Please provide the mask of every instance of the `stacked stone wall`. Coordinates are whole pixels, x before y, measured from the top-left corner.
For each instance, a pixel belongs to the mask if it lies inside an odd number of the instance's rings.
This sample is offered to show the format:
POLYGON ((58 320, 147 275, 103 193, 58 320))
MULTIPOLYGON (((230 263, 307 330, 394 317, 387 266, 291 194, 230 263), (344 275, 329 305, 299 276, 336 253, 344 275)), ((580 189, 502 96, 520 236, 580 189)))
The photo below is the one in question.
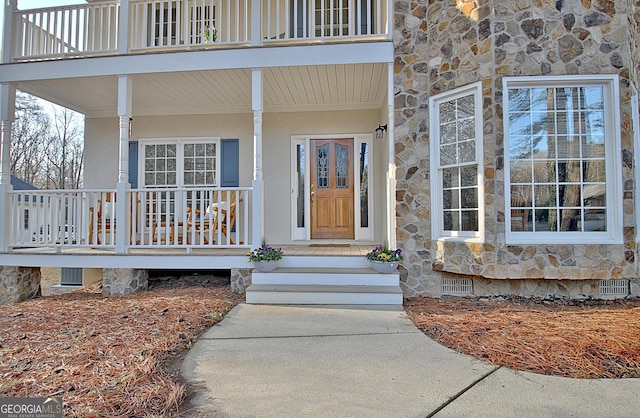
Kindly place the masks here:
POLYGON ((25 267, 4 266, 0 268, 0 305, 10 303, 23 301, 41 296, 41 273, 40 268, 25 267))
POLYGON ((124 295, 147 289, 148 287, 148 279, 149 275, 147 270, 131 269, 126 268, 118 269, 104 268, 103 273, 102 293, 106 296, 113 295, 124 295))
MULTIPOLYGON (((584 280, 625 278, 632 280, 632 290, 637 288, 637 259, 634 198, 632 117, 631 112, 631 73, 635 71, 637 48, 630 46, 630 36, 637 41, 638 6, 627 1, 595 0, 564 1, 550 0, 432 0, 395 3, 394 30, 395 56, 395 98, 397 185, 397 241, 407 254, 401 272, 402 285, 406 295, 424 294, 440 295, 441 272, 471 275, 479 280, 576 281, 575 285, 538 284, 529 288, 537 288, 540 294, 559 291, 571 295, 584 292, 584 280), (617 245, 508 245, 505 240, 504 147, 502 111, 502 85, 504 76, 544 76, 573 74, 619 74, 620 80, 621 139, 623 150, 618 166, 623 176, 624 243, 617 245), (485 239, 482 244, 431 240, 431 205, 429 116, 428 97, 475 82, 482 82, 483 123, 485 239), (630 30, 630 19, 635 22, 630 30)), ((517 290, 521 285, 508 285, 517 290)))
POLYGON ((244 294, 248 286, 250 286, 252 282, 251 269, 241 269, 236 268, 232 269, 231 268, 230 287, 232 292, 238 294, 244 294))
POLYGON ((630 50, 630 55, 632 60, 631 73, 631 79, 637 89, 640 89, 640 9, 640 1, 636 0, 627 0, 629 13, 628 15, 630 28, 628 36, 628 42, 630 50))

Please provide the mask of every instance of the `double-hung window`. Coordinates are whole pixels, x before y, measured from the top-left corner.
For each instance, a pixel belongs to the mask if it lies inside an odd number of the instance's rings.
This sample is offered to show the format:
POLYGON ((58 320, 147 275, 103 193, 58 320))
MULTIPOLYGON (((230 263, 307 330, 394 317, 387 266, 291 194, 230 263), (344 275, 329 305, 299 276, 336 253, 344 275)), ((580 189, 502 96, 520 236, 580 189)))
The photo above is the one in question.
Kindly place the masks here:
POLYGON ((198 207, 198 203, 203 197, 204 190, 220 186, 220 174, 219 139, 184 138, 183 139, 167 140, 141 141, 142 163, 142 179, 143 187, 151 189, 166 189, 155 193, 156 198, 160 203, 160 207, 153 208, 163 213, 180 214, 188 207, 198 207), (176 200, 177 194, 172 190, 178 188, 194 188, 193 192, 189 190, 186 194, 186 201, 176 200))
POLYGON ((614 75, 596 76, 563 76, 539 78, 527 77, 504 78, 505 175, 506 235, 508 243, 620 243, 622 238, 622 177, 618 105, 618 77, 614 75))
POLYGON ((218 139, 182 139, 177 140, 150 142, 142 144, 144 154, 144 187, 181 187, 218 186, 218 139))
POLYGON ((482 174, 482 126, 481 83, 475 84, 430 97, 432 158, 431 167, 432 233, 434 239, 482 240, 484 222, 482 174))

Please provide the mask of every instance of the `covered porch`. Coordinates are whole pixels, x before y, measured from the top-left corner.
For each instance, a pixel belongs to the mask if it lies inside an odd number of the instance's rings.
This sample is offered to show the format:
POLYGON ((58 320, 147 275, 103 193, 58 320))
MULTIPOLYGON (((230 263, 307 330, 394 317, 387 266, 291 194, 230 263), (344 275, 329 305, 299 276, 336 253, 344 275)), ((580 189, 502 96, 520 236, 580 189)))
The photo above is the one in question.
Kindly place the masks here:
MULTIPOLYGON (((205 114, 190 114, 194 110, 176 105, 171 114, 157 113, 171 99, 157 100, 144 94, 148 87, 139 76, 112 76, 90 86, 95 98, 65 89, 85 82, 83 78, 3 84, 3 110, 12 108, 16 87, 60 90, 59 97, 86 111, 85 150, 86 166, 84 190, 13 191, 8 183, 8 165, 3 162, 0 187, 6 198, 0 214, 5 221, 0 239, 5 253, 16 253, 24 248, 53 249, 59 254, 71 249, 108 249, 114 254, 130 254, 138 250, 162 251, 175 248, 189 255, 198 249, 255 248, 263 241, 290 244, 318 241, 355 243, 393 242, 393 154, 391 106, 386 103, 390 81, 387 64, 361 65, 353 71, 328 73, 333 77, 317 85, 319 89, 352 83, 354 76, 369 68, 376 81, 372 84, 361 84, 357 89, 370 95, 367 101, 350 102, 354 97, 328 95, 315 105, 299 103, 299 112, 292 112, 290 105, 272 103, 276 89, 290 88, 291 68, 283 69, 277 79, 272 69, 238 70, 225 76, 235 78, 248 74, 250 83, 223 94, 244 97, 241 108, 200 110, 205 114), (352 232, 338 236, 312 234, 311 225, 319 178, 311 178, 318 169, 311 167, 315 146, 334 142, 346 150, 348 188, 347 197, 352 203, 344 212, 352 226, 352 232), (183 183, 168 180, 173 174, 161 172, 158 161, 170 164, 168 157, 160 156, 160 151, 179 153, 176 174, 183 183), (237 158, 235 183, 225 182, 225 169, 231 165, 223 149, 229 141, 237 158), (189 159, 216 168, 210 170, 187 166, 189 159), (374 139, 375 127, 386 125, 381 139, 374 139), (105 95, 116 104, 107 112, 103 105, 105 95), (186 157, 195 148, 204 150, 202 156, 186 157), (117 87, 108 93, 108 79, 117 87), (193 181, 187 182, 186 175, 193 175, 193 181), (222 130, 213 134, 206 132, 212 129, 222 130)), ((12 113, 8 110, 3 115, 3 159, 8 159, 12 113)), ((186 86, 185 73, 163 74, 162 80, 186 86)), ((215 88, 196 94, 198 87, 187 89, 183 94, 220 95, 221 91, 215 88)))

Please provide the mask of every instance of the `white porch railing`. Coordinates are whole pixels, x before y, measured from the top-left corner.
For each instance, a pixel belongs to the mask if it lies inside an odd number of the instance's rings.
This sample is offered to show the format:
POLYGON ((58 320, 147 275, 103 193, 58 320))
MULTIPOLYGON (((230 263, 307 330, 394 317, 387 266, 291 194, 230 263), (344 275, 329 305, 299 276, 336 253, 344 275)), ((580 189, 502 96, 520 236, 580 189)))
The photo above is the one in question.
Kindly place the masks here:
POLYGON ((43 59, 55 57, 104 54, 117 52, 118 17, 119 3, 115 2, 105 2, 79 5, 38 9, 16 12, 14 35, 15 43, 15 58, 27 57, 35 59, 43 59))
POLYGON ((10 245, 14 247, 52 247, 75 247, 87 245, 90 227, 90 213, 93 209, 93 205, 109 194, 113 195, 115 191, 99 190, 50 190, 46 191, 14 191, 9 194, 12 209, 11 236, 10 245))
POLYGON ((174 47, 189 47, 197 45, 227 44, 248 43, 250 38, 249 9, 249 0, 132 0, 130 4, 130 39, 129 45, 132 50, 174 47))
POLYGON ((266 0, 263 7, 262 16, 262 38, 267 42, 290 40, 320 39, 322 40, 380 36, 388 34, 389 13, 388 2, 384 0, 266 0))
POLYGON ((390 38, 391 0, 262 0, 258 2, 250 0, 129 0, 129 6, 121 10, 120 1, 115 1, 21 11, 14 11, 12 48, 14 60, 37 60, 103 54, 113 54, 170 48, 189 49, 203 46, 246 45, 258 46, 276 42, 337 41, 378 38, 390 38), (128 21, 128 30, 119 30, 121 16, 128 21))
POLYGON ((131 247, 144 248, 175 247, 198 248, 223 247, 250 247, 249 230, 249 208, 250 188, 214 188, 204 189, 182 188, 166 188, 168 189, 138 190, 132 191, 131 220, 131 247))
POLYGON ((64 190, 42 191, 14 191, 9 194, 12 211, 10 247, 45 247, 68 248, 76 247, 115 248, 118 228, 124 228, 126 249, 142 248, 225 248, 250 247, 249 226, 249 212, 250 188, 237 188, 173 189, 133 190, 127 193, 127 213, 120 217, 116 212, 116 190, 64 190))

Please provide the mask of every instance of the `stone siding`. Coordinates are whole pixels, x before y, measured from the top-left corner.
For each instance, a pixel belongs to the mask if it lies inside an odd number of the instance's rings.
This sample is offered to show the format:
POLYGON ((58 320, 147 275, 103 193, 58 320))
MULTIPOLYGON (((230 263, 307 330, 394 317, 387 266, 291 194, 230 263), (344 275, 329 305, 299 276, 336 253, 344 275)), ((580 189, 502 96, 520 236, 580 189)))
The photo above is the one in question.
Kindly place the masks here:
MULTIPOLYGON (((441 272, 473 275, 478 281, 487 280, 567 281, 622 278, 632 280, 632 293, 639 296, 634 194, 633 159, 634 151, 631 110, 631 83, 638 80, 638 31, 640 18, 638 2, 602 0, 559 1, 553 0, 432 0, 409 2, 396 0, 394 18, 395 69, 395 145, 397 169, 397 242, 406 255, 401 276, 405 297, 419 294, 440 295, 441 272), (624 243, 617 245, 508 245, 505 240, 504 157, 502 107, 502 84, 504 76, 541 76, 574 74, 618 74, 620 79, 621 139, 623 151, 618 167, 622 170, 624 243), (431 240, 431 233, 431 194, 428 97, 479 81, 482 86, 483 120, 485 241, 477 244, 431 240)), ((581 288, 588 285, 577 283, 569 286, 557 284, 557 290, 567 295, 584 294, 581 288)), ((535 295, 516 284, 507 284, 523 294, 535 295)), ((541 294, 548 291, 549 285, 537 285, 541 294)))
POLYGON ((25 267, 3 266, 0 269, 0 305, 10 303, 18 302, 39 297, 41 294, 41 272, 39 267, 25 267))
POLYGON ((149 275, 147 270, 122 268, 124 269, 117 269, 105 268, 103 271, 103 277, 102 292, 104 296, 115 295, 124 295, 147 289, 148 287, 148 279, 149 275))
POLYGON ((252 277, 251 275, 252 269, 244 269, 232 268, 231 271, 231 276, 230 280, 231 288, 230 286, 232 292, 238 294, 244 294, 247 287, 251 285, 252 281, 252 277))
POLYGON ((633 64, 631 68, 631 77, 637 88, 640 81, 640 3, 636 0, 626 0, 629 4, 629 12, 628 16, 630 29, 628 35, 628 42, 630 50, 631 58, 633 64))

